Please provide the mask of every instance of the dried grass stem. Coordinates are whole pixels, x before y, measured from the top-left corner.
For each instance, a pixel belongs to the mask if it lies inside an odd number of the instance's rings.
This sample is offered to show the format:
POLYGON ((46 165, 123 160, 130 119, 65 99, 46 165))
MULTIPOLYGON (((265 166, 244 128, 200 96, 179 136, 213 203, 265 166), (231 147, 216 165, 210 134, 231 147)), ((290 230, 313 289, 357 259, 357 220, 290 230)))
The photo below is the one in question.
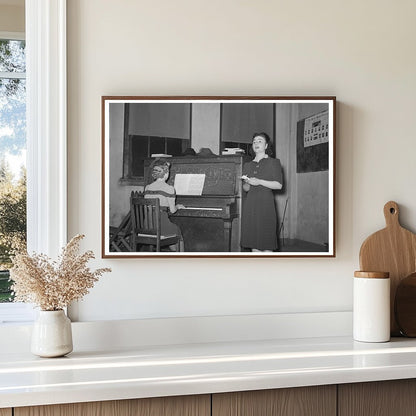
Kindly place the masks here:
POLYGON ((33 303, 43 310, 59 310, 69 305, 72 301, 80 299, 86 295, 103 273, 110 272, 111 268, 101 268, 94 271, 90 270, 87 265, 88 261, 94 258, 93 251, 88 251, 82 254, 78 254, 80 241, 85 235, 76 235, 63 249, 58 261, 54 261, 44 254, 35 254, 29 255, 26 250, 17 253, 13 259, 13 266, 10 271, 10 278, 13 282, 12 289, 15 295, 14 301, 33 303))

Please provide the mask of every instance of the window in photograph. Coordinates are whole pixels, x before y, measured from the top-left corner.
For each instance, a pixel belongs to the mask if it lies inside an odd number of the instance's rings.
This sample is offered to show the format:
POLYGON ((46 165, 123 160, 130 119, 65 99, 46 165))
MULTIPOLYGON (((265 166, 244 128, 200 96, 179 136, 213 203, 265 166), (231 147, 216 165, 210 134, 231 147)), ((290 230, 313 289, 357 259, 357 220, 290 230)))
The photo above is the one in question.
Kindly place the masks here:
POLYGON ((274 132, 274 107, 273 103, 226 103, 222 104, 221 127, 221 152, 228 148, 235 149, 235 148, 242 149, 246 155, 250 154, 253 134, 256 133, 264 132, 273 138, 274 132))
POLYGON ((153 155, 160 155, 179 156, 190 146, 191 140, 191 104, 137 103, 129 103, 124 105, 124 124, 123 128, 124 134, 123 164, 124 168, 123 179, 139 180, 143 180, 144 174, 144 164, 145 160, 153 155))
POLYGON ((130 153, 128 157, 131 161, 129 165, 128 176, 130 178, 143 178, 144 174, 144 162, 146 158, 152 157, 152 155, 159 155, 180 156, 188 146, 189 140, 167 137, 131 135, 128 139, 130 143, 129 147, 130 149, 130 153))

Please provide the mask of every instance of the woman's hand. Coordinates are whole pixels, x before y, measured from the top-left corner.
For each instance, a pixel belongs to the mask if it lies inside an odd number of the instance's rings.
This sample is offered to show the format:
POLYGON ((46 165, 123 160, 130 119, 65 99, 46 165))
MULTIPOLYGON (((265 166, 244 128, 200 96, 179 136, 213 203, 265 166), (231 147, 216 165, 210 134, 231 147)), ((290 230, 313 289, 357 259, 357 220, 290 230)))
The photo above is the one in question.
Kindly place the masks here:
POLYGON ((249 185, 256 186, 257 186, 261 184, 261 180, 257 178, 253 177, 251 178, 247 178, 249 179, 245 182, 248 183, 249 185))
POLYGON ((246 182, 244 182, 242 186, 244 191, 247 192, 250 190, 250 185, 246 182))
POLYGON ((181 204, 177 204, 176 206, 176 210, 183 209, 185 209, 185 206, 181 204))
POLYGON ((175 198, 168 198, 169 213, 170 212, 172 214, 176 213, 176 210, 185 208, 184 206, 180 204, 176 205, 175 202, 175 198))
POLYGON ((260 185, 273 190, 279 190, 282 188, 282 184, 280 182, 276 181, 271 181, 260 179, 253 177, 245 181, 245 183, 250 185, 253 186, 258 186, 260 185))

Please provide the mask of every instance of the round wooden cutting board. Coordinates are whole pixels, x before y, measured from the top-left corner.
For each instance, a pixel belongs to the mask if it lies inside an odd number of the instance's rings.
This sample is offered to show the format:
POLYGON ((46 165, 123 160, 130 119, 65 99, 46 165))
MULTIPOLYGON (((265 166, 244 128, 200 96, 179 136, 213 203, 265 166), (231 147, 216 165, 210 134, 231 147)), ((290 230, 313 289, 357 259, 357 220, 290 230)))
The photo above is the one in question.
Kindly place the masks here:
POLYGON ((394 317, 394 302, 397 288, 400 281, 410 274, 416 271, 416 235, 402 227, 399 222, 399 208, 397 202, 391 201, 385 204, 384 209, 384 214, 386 222, 386 228, 376 232, 368 237, 363 243, 361 247, 359 256, 360 268, 363 271, 376 271, 390 272, 391 290, 390 298, 391 312, 391 336, 401 335, 399 329, 394 317))

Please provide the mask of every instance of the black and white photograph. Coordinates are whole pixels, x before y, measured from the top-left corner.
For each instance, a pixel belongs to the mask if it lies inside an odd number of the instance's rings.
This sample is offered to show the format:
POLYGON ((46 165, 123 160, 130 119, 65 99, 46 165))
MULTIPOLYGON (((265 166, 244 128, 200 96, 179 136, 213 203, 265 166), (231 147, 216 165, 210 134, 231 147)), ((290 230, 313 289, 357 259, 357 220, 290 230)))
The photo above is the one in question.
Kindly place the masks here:
POLYGON ((102 97, 102 164, 103 168, 102 207, 102 257, 109 258, 154 257, 335 257, 334 207, 335 195, 335 97, 102 97))

